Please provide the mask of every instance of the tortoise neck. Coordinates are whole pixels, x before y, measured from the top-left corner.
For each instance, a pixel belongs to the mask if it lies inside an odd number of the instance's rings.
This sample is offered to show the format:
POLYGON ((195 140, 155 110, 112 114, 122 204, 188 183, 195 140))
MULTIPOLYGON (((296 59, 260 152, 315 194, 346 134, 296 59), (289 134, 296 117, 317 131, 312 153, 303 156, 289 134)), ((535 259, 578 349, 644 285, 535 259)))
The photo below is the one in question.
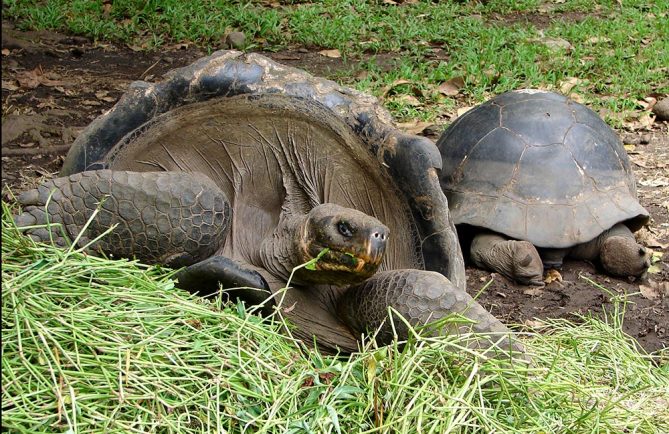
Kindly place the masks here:
POLYGON ((308 261, 306 254, 304 242, 306 226, 308 216, 305 214, 293 215, 282 213, 279 223, 273 233, 262 241, 260 248, 261 260, 264 268, 272 274, 283 281, 287 281, 294 268, 308 261))

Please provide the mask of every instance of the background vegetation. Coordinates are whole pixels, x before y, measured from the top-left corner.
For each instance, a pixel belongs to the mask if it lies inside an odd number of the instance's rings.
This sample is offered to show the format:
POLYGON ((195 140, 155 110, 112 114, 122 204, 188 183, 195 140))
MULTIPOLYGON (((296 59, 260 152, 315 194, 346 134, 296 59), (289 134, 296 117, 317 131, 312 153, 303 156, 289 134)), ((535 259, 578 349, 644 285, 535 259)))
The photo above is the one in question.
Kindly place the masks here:
POLYGON ((526 86, 562 90, 598 109, 625 115, 611 117, 610 121, 621 123, 630 112, 645 109, 643 99, 649 95, 669 93, 669 0, 583 1, 493 0, 482 2, 466 2, 329 0, 316 2, 296 1, 261 1, 127 0, 101 1, 77 0, 5 0, 3 4, 4 17, 14 18, 22 29, 54 29, 87 36, 99 41, 122 42, 141 49, 159 49, 166 44, 193 43, 211 50, 221 48, 226 35, 233 31, 245 32, 247 50, 277 51, 302 47, 314 50, 326 49, 351 61, 360 62, 357 73, 342 73, 337 80, 383 97, 391 88, 396 97, 388 99, 387 105, 400 120, 415 119, 432 120, 453 110, 453 97, 457 94, 467 98, 472 105, 501 92, 526 86))

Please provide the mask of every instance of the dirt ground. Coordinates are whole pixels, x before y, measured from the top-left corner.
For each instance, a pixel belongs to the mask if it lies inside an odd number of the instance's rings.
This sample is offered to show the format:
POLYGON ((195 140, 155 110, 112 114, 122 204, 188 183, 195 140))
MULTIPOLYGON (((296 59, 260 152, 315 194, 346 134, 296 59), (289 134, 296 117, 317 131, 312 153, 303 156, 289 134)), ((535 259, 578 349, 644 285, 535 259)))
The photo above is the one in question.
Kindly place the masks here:
MULTIPOLYGON (((132 80, 155 81, 170 69, 186 65, 207 53, 186 45, 165 47, 158 52, 136 52, 126 47, 91 43, 88 39, 45 32, 17 32, 10 23, 2 23, 2 175, 3 197, 9 199, 7 187, 16 192, 33 185, 40 179, 56 175, 69 146, 83 127, 114 104, 132 80)), ((591 264, 580 262, 567 262, 556 280, 539 289, 516 285, 501 276, 468 268, 468 290, 474 295, 492 278, 492 282, 479 297, 480 302, 503 321, 531 326, 535 318, 569 318, 577 320, 577 315, 600 315, 613 310, 611 295, 628 295, 623 328, 650 353, 669 346, 669 177, 669 124, 656 121, 648 126, 619 132, 634 164, 641 202, 653 216, 651 222, 639 235, 639 241, 656 252, 656 262, 645 279, 634 282, 608 277, 591 264), (595 285, 606 287, 609 294, 595 285)), ((357 65, 362 59, 349 59, 347 64, 340 59, 320 55, 317 50, 297 48, 289 51, 265 54, 279 62, 304 69, 316 75, 331 77, 358 73, 357 65)), ((430 138, 436 139, 443 127, 439 125, 424 131, 430 138)), ((377 61, 392 64, 392 56, 377 56, 377 61)))

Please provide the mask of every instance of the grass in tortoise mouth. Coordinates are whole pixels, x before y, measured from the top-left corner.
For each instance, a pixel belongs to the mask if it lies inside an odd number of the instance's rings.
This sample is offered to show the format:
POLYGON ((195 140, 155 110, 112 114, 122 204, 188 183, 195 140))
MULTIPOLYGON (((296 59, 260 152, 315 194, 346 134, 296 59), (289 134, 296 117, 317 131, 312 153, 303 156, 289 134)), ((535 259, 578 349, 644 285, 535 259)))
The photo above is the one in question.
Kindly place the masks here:
MULTIPOLYGON (((306 268, 312 271, 344 271, 360 273, 366 270, 372 271, 376 269, 380 263, 381 254, 371 258, 367 255, 359 255, 349 252, 334 250, 330 248, 322 248, 317 256, 308 262, 306 268)), ((316 246, 315 250, 319 249, 316 246)))

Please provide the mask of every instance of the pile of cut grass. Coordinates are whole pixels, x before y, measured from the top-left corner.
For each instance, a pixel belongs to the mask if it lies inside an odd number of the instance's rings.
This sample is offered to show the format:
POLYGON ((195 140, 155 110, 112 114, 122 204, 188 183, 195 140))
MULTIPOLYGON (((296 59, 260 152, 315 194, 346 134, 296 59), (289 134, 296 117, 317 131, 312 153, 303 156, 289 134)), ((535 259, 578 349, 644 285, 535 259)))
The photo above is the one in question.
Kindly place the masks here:
POLYGON ((531 366, 515 365, 446 350, 453 338, 423 338, 401 350, 396 347, 369 350, 347 357, 325 356, 282 335, 280 326, 247 313, 244 306, 197 298, 174 288, 169 271, 128 261, 110 261, 35 243, 16 230, 5 208, 2 225, 2 428, 25 432, 93 432, 342 433, 365 432, 419 433, 618 432, 654 433, 669 432, 669 365, 659 365, 638 351, 614 321, 611 325, 586 317, 579 326, 565 321, 547 321, 539 334, 529 335, 525 341, 534 361, 531 366))

